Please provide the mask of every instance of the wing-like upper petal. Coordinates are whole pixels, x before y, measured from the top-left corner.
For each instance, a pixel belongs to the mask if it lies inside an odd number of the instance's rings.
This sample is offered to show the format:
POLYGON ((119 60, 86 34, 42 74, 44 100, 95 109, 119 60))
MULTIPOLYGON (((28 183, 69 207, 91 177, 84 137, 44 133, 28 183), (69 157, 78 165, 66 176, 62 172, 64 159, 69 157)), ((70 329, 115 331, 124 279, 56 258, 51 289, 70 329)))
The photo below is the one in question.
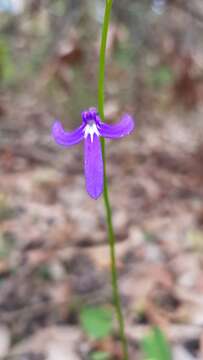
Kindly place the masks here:
POLYGON ((99 128, 100 135, 107 138, 121 138, 121 137, 129 135, 133 130, 135 125, 134 120, 130 115, 126 114, 124 115, 123 115, 121 119, 118 123, 111 125, 104 123, 100 123, 99 128))
POLYGON ((58 121, 56 121, 53 125, 52 129, 52 133, 53 137, 57 144, 62 145, 60 146, 68 147, 76 144, 80 142, 84 137, 84 124, 75 130, 71 132, 65 132, 60 122, 58 121))

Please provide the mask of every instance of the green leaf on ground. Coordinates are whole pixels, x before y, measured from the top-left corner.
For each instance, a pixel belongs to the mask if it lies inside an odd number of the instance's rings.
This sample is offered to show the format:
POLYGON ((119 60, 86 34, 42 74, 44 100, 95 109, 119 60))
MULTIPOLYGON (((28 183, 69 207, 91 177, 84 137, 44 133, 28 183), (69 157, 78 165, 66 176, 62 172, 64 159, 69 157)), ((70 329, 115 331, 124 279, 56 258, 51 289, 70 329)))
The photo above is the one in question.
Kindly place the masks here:
POLYGON ((172 360, 172 355, 170 347, 166 338, 162 331, 159 328, 155 327, 151 332, 149 335, 145 336, 142 342, 142 348, 147 360, 172 360))
POLYGON ((106 352, 98 351, 96 352, 95 352, 91 354, 91 358, 89 359, 94 360, 110 360, 110 354, 106 352))
POLYGON ((94 339, 99 339, 107 336, 111 334, 113 327, 113 315, 111 309, 107 308, 95 307, 85 307, 81 310, 80 317, 81 324, 84 330, 88 335, 90 337, 94 339))

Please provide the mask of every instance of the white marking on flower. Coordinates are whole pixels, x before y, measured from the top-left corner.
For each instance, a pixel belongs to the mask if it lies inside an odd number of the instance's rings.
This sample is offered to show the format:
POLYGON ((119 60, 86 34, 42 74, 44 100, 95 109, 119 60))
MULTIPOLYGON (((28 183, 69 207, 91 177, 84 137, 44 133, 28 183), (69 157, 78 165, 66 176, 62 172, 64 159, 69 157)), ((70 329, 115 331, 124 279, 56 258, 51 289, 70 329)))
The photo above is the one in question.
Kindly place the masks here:
POLYGON ((94 134, 97 134, 95 135, 100 136, 100 134, 96 125, 95 122, 90 122, 92 123, 88 123, 85 127, 84 132, 84 138, 86 139, 88 135, 90 135, 91 141, 92 142, 93 142, 94 134))

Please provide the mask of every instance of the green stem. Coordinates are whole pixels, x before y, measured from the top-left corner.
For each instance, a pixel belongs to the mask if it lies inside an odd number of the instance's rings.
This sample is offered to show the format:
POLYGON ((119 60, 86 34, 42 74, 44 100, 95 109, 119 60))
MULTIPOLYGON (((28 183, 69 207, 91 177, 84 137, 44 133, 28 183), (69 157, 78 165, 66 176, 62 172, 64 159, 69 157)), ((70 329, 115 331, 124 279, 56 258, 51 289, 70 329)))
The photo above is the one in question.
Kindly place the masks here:
MULTIPOLYGON (((127 340, 125 334, 125 330, 124 319, 122 314, 121 303, 119 292, 118 283, 118 277, 116 265, 115 242, 115 237, 113 225, 112 220, 112 212, 110 203, 109 199, 108 186, 108 182, 106 168, 105 145, 105 139, 101 138, 102 151, 104 168, 104 190, 103 194, 106 214, 106 218, 108 229, 108 236, 110 249, 111 263, 111 272, 112 280, 113 298, 118 321, 120 334, 123 350, 123 360, 129 360, 128 351, 127 340)), ((104 96, 105 74, 105 58, 107 39, 111 12, 113 0, 106 0, 106 3, 102 33, 99 66, 98 98, 98 110, 102 120, 104 121, 104 96)))

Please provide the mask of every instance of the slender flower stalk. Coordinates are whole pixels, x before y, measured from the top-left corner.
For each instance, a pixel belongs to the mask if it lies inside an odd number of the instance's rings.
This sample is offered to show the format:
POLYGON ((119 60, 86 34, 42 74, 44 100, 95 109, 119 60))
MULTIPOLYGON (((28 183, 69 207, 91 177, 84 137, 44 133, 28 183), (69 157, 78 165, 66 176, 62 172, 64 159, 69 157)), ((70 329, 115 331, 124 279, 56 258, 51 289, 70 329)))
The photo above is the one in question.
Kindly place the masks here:
POLYGON ((123 360, 128 360, 128 348, 125 334, 124 319, 122 313, 118 284, 118 277, 116 265, 115 242, 115 237, 112 220, 112 214, 108 191, 108 185, 106 169, 105 146, 105 138, 114 139, 129 135, 134 128, 134 120, 129 114, 125 114, 121 117, 120 121, 113 125, 110 125, 104 122, 104 94, 105 72, 105 58, 107 38, 110 20, 112 4, 112 0, 106 0, 104 20, 102 31, 99 67, 98 96, 98 113, 96 108, 92 107, 82 112, 82 123, 78 128, 70 132, 65 131, 59 120, 55 121, 52 128, 52 135, 57 144, 64 147, 70 147, 84 141, 84 169, 86 184, 86 188, 88 193, 93 199, 97 199, 103 193, 108 231, 108 237, 110 249, 113 298, 118 321, 123 350, 123 360))
MULTIPOLYGON (((118 280, 118 276, 116 264, 115 241, 115 236, 112 219, 112 212, 109 197, 108 186, 108 182, 106 169, 105 146, 105 140, 103 136, 101 139, 103 161, 104 173, 104 186, 103 193, 107 224, 108 228, 108 237, 110 249, 111 263, 112 288, 113 290, 113 298, 117 316, 122 344, 124 360, 129 360, 128 352, 128 348, 127 341, 125 333, 125 329, 124 318, 122 313, 121 302, 119 293, 118 280)), ((101 119, 104 120, 104 101, 105 79, 105 59, 107 39, 110 20, 112 6, 113 0, 106 0, 106 4, 102 32, 100 52, 99 71, 98 94, 98 108, 101 119)))

